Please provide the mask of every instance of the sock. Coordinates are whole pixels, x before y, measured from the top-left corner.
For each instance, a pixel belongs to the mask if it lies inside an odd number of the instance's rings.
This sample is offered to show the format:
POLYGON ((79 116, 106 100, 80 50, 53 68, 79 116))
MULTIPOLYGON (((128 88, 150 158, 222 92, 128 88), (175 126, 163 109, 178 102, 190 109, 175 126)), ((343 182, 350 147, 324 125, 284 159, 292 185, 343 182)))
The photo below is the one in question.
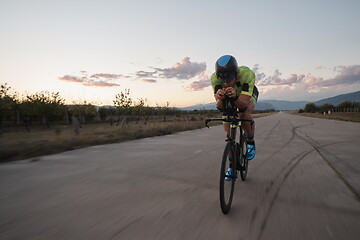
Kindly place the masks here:
POLYGON ((254 139, 254 135, 250 135, 252 136, 247 136, 247 143, 251 145, 255 145, 254 139))

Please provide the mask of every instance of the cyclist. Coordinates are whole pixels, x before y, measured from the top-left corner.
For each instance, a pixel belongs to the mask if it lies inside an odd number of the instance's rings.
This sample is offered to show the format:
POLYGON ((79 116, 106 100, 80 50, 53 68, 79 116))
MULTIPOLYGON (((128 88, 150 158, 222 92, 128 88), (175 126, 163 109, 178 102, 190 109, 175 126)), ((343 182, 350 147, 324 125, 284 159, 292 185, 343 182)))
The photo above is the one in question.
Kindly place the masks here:
MULTIPOLYGON (((214 95, 216 102, 216 106, 220 111, 224 111, 224 104, 226 96, 232 99, 234 106, 238 109, 240 118, 242 119, 253 120, 252 113, 257 102, 258 96, 258 91, 255 85, 255 73, 249 68, 245 66, 238 66, 236 59, 230 55, 223 55, 215 62, 215 73, 212 74, 211 79, 211 84, 214 91, 214 95)), ((242 125, 247 137, 247 149, 246 156, 247 160, 252 160, 255 156, 256 151, 254 138, 255 130, 255 124, 248 122, 242 122, 242 125)), ((224 123, 224 128, 229 138, 230 132, 230 123, 224 123)), ((232 169, 229 168, 227 175, 231 176, 232 169)))

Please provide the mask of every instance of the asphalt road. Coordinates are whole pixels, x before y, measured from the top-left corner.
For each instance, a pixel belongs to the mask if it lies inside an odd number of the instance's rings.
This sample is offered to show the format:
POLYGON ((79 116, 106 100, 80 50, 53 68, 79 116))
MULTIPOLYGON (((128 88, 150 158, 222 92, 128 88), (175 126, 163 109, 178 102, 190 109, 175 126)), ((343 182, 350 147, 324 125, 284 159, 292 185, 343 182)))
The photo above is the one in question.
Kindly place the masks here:
POLYGON ((220 160, 225 142, 222 126, 115 144, 97 146, 34 159, 0 164, 0 239, 213 239, 348 239, 360 239, 360 124, 348 122, 303 117, 282 113, 269 116, 256 119, 257 156, 249 164, 248 178, 246 182, 237 181, 232 209, 228 215, 223 215, 220 210, 218 188, 220 160))

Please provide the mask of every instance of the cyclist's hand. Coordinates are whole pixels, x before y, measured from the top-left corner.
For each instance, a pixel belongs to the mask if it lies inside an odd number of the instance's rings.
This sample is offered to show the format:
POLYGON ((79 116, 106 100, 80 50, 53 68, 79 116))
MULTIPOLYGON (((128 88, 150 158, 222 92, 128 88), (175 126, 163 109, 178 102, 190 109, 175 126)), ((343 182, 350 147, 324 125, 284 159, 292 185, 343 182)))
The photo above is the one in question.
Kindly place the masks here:
POLYGON ((227 96, 231 98, 237 97, 236 96, 236 92, 234 88, 230 87, 229 87, 225 89, 226 93, 227 96))
POLYGON ((216 94, 217 94, 218 99, 223 100, 221 99, 225 99, 226 94, 225 89, 219 89, 216 94))

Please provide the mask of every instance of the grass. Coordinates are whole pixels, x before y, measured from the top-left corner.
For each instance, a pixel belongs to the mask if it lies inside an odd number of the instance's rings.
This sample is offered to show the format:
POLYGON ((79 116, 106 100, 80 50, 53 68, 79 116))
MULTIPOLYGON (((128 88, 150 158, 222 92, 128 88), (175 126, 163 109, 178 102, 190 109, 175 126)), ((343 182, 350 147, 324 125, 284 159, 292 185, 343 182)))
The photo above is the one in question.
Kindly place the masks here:
POLYGON ((296 111, 291 111, 290 113, 302 116, 314 117, 321 118, 337 120, 346 121, 356 122, 360 122, 360 112, 337 112, 329 114, 313 113, 299 113, 296 111))
MULTIPOLYGON (((147 124, 131 122, 127 125, 126 124, 122 127, 108 124, 110 123, 95 123, 84 125, 80 129, 80 134, 76 135, 72 126, 59 126, 48 129, 33 129, 29 133, 23 127, 19 127, 11 131, 0 134, 0 162, 3 162, 29 158, 82 148, 102 144, 115 143, 142 138, 165 135, 183 131, 197 129, 205 127, 204 120, 197 120, 195 121, 183 121, 161 122, 151 122, 147 124)), ((254 117, 260 117, 268 115, 272 113, 264 113, 260 114, 254 114, 254 117)))

